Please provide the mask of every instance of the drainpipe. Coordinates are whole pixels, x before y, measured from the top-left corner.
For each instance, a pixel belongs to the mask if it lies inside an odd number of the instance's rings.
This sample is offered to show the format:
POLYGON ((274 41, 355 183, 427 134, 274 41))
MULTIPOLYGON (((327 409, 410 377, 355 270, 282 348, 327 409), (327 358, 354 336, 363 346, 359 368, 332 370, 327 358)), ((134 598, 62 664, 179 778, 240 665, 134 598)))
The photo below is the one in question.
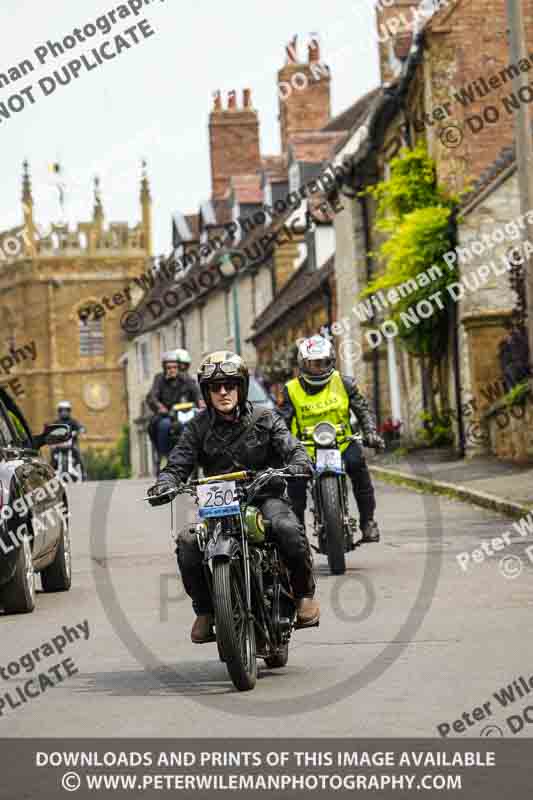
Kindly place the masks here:
MULTIPOLYGON (((465 430, 462 403, 461 375, 460 366, 459 337, 459 316, 458 303, 453 303, 451 320, 452 328, 453 368, 454 388, 457 416, 459 443, 459 454, 462 459, 465 455, 465 430)), ((451 249, 457 248, 457 209, 453 209, 450 218, 450 231, 451 249)))
MULTIPOLYGON (((374 270, 373 258, 370 252, 371 247, 370 234, 370 226, 367 201, 366 195, 359 198, 363 222, 366 269, 366 275, 367 281, 371 281, 374 270)), ((373 381, 374 413, 377 427, 381 425, 380 379, 379 372, 379 356, 378 349, 374 348, 372 356, 373 364, 373 381)))

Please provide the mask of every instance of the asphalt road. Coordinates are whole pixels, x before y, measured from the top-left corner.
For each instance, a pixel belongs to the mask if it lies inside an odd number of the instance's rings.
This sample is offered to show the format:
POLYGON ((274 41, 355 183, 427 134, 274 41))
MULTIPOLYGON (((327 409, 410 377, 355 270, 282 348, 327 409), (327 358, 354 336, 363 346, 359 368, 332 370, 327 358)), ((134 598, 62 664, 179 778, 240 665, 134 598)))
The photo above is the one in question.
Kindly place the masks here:
MULTIPOLYGON (((73 586, 69 594, 39 595, 36 612, 28 616, 0 616, 0 667, 62 634, 61 628, 88 622, 89 637, 68 642, 61 656, 43 657, 37 669, 0 682, 0 691, 13 693, 30 677, 68 657, 79 671, 18 708, 4 708, 0 721, 0 736, 163 736, 186 737, 221 736, 436 736, 437 725, 453 721, 492 698, 492 693, 522 675, 527 679, 533 672, 533 645, 531 641, 531 566, 525 557, 522 572, 517 578, 504 578, 497 567, 500 555, 522 554, 528 541, 512 545, 464 574, 455 557, 506 531, 512 523, 494 514, 456 502, 378 484, 378 504, 383 543, 361 548, 349 556, 346 576, 329 577, 324 556, 316 556, 322 616, 320 628, 294 633, 287 668, 272 671, 262 667, 255 691, 241 694, 234 690, 213 644, 196 646, 188 640, 193 611, 176 577, 168 508, 152 509, 140 500, 148 484, 145 480, 72 486, 73 586)), ((492 699, 491 711, 457 735, 488 735, 487 725, 494 724, 511 737, 504 718, 527 705, 527 695, 507 710, 492 699)), ((180 524, 193 513, 189 505, 181 510, 180 524)))

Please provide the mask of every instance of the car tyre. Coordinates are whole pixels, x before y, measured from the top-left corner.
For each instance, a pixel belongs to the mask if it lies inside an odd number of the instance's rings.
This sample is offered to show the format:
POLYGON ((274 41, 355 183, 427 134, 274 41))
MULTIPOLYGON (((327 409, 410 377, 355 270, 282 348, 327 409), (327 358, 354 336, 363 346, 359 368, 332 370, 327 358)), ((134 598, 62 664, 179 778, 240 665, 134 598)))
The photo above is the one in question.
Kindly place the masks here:
POLYGON ((35 577, 31 547, 29 537, 24 537, 18 549, 15 572, 12 579, 3 590, 0 602, 7 614, 31 613, 35 607, 35 577))
POLYGON ((72 570, 71 563, 71 542, 68 524, 64 521, 62 531, 55 558, 53 562, 41 572, 41 581, 44 592, 53 592, 68 591, 71 587, 72 570))

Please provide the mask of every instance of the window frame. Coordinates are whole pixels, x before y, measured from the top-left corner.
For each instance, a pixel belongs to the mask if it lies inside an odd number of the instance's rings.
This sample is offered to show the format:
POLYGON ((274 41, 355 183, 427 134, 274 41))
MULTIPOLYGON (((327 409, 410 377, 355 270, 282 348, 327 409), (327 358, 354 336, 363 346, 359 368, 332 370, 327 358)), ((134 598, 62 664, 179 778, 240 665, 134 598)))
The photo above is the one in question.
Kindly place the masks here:
POLYGON ((79 320, 78 332, 79 354, 79 358, 92 358, 105 356, 105 339, 104 322, 102 316, 95 319, 91 319, 79 320), (87 344, 87 352, 83 352, 82 340, 86 338, 87 344), (94 349, 95 343, 100 346, 95 353, 94 349), (95 325, 98 330, 93 330, 95 325), (84 332, 86 337, 81 337, 84 332))

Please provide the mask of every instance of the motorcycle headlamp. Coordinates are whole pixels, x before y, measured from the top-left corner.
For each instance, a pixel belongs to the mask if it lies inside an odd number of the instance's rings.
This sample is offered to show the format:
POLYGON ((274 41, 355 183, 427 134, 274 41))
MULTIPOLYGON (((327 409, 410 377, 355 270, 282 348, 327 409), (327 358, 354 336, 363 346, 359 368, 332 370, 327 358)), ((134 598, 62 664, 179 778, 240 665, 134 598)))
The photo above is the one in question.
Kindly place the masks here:
POLYGON ((328 422, 319 423, 314 429, 312 435, 314 443, 320 446, 326 447, 334 445, 336 441, 336 429, 334 425, 328 422))
POLYGON ((264 518, 261 512, 254 507, 248 506, 245 515, 245 525, 248 538, 252 543, 257 545, 263 543, 265 538, 265 531, 264 518))
POLYGON ((207 364, 203 366, 201 375, 202 379, 207 380, 211 379, 218 373, 226 377, 234 377, 239 376, 239 367, 235 363, 229 362, 225 362, 221 363, 207 364))

